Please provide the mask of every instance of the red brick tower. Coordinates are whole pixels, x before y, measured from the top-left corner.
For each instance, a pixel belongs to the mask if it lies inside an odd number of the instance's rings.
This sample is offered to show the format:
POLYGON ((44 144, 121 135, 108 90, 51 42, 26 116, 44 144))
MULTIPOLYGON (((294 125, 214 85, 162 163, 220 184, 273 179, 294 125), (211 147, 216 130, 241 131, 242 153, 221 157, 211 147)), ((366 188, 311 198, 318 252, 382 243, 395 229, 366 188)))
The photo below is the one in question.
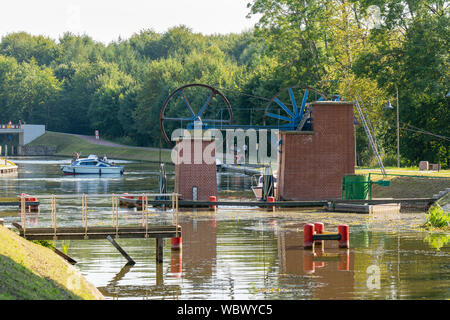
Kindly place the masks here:
POLYGON ((349 174, 354 174, 355 161, 353 115, 353 102, 321 101, 312 103, 312 132, 296 131, 292 132, 280 131, 280 136, 282 140, 281 153, 278 158, 278 195, 281 200, 321 200, 341 198, 343 176, 349 174))
POLYGON ((190 200, 209 201, 209 196, 217 196, 217 182, 216 173, 217 169, 215 159, 215 140, 203 138, 190 138, 192 139, 176 140, 176 147, 180 151, 175 158, 178 158, 175 165, 175 191, 182 195, 179 197, 184 200, 190 200))

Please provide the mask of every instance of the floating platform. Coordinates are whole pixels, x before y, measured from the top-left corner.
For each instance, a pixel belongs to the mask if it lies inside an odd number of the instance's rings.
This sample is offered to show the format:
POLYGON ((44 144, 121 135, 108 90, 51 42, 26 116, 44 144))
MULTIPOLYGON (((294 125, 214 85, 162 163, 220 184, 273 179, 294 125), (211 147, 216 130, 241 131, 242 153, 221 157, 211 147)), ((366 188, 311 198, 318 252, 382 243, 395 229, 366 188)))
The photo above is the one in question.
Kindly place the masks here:
MULTIPOLYGON (((265 208, 269 207, 284 208, 321 207, 329 208, 331 206, 341 205, 341 204, 373 206, 387 204, 399 204, 403 208, 414 208, 426 210, 435 200, 431 198, 408 198, 404 199, 384 199, 362 200, 324 200, 302 201, 278 201, 272 202, 248 200, 230 201, 225 200, 209 201, 179 200, 178 203, 179 207, 184 208, 206 208, 214 206, 225 206, 248 207, 260 207, 265 208)), ((131 198, 119 197, 120 204, 123 206, 132 207, 142 207, 142 200, 136 198, 132 199, 131 198)), ((148 200, 148 205, 153 206, 162 206, 171 207, 173 201, 169 200, 148 200)))
MULTIPOLYGON (((16 197, 13 197, 9 198, 0 198, 0 206, 21 206, 21 202, 16 197)), ((27 207, 30 206, 39 206, 41 202, 37 201, 26 201, 26 203, 25 203, 27 207)))
POLYGON ((371 214, 376 214, 380 213, 385 214, 396 214, 400 213, 401 203, 372 204, 365 204, 343 203, 338 203, 329 206, 328 209, 329 211, 340 212, 354 213, 371 214))

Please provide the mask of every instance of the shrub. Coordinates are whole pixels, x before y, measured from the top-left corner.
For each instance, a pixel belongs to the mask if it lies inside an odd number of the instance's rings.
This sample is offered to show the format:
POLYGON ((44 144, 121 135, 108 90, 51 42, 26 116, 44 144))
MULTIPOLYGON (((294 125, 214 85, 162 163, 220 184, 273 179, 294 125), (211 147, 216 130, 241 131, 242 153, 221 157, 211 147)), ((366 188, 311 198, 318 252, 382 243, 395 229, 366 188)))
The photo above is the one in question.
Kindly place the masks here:
POLYGON ((440 228, 448 228, 450 225, 450 217, 449 213, 444 212, 443 208, 438 204, 433 204, 435 205, 431 206, 426 215, 426 219, 425 226, 429 227, 440 228))

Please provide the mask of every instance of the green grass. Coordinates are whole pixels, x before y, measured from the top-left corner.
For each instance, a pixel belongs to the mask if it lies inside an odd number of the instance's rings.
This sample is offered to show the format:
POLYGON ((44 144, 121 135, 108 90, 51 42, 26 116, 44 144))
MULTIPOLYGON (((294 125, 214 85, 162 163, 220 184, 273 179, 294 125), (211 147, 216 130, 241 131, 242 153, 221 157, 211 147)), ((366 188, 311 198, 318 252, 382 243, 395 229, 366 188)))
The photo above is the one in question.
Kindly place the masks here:
MULTIPOLYGON (((387 174, 410 175, 408 176, 414 175, 418 176, 439 177, 450 177, 450 170, 430 171, 420 171, 418 167, 405 167, 400 168, 396 167, 385 167, 386 172, 387 174)), ((381 175, 381 170, 378 168, 358 167, 354 169, 356 174, 367 174, 369 173, 376 174, 375 176, 381 175)))
MULTIPOLYGON (((442 179, 425 177, 421 178, 417 177, 399 176, 400 177, 388 176, 385 178, 390 181, 390 186, 387 187, 374 184, 372 188, 372 194, 373 198, 428 198, 450 187, 450 177, 442 179)), ((371 176, 371 180, 377 180, 382 178, 382 176, 371 176)))
POLYGON ((65 261, 50 249, 38 244, 33 243, 20 237, 15 233, 1 226, 0 227, 0 299, 19 300, 42 300, 103 299, 99 291, 82 276, 79 271, 65 261))
MULTIPOLYGON (((47 131, 46 133, 27 145, 38 146, 38 145, 49 146, 56 146, 56 156, 65 156, 72 157, 74 152, 81 153, 82 157, 92 154, 101 155, 106 154, 109 159, 138 160, 158 162, 159 160, 159 149, 144 149, 129 147, 115 147, 98 145, 90 143, 78 137, 62 133, 52 132, 47 131)), ((166 150, 161 150, 161 161, 171 164, 170 151, 166 150)))

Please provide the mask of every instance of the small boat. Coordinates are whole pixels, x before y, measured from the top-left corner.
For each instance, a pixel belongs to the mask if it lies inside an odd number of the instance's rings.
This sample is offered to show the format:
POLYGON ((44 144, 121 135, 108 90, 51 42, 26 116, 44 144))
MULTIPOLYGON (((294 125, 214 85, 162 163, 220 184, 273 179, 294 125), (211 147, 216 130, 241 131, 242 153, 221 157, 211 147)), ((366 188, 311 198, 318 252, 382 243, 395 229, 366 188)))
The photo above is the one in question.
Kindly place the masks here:
POLYGON ((77 158, 73 159, 71 165, 62 165, 61 168, 65 175, 88 174, 94 174, 98 175, 109 174, 124 174, 124 167, 116 165, 112 162, 109 162, 106 158, 100 159, 95 155, 89 155, 89 158, 77 158))
MULTIPOLYGON (((257 182, 252 187, 253 194, 254 194, 257 200, 261 200, 263 197, 264 177, 264 175, 255 175, 256 179, 257 182)), ((278 193, 277 182, 277 178, 275 177, 273 177, 274 185, 274 193, 275 197, 276 197, 278 193)))

